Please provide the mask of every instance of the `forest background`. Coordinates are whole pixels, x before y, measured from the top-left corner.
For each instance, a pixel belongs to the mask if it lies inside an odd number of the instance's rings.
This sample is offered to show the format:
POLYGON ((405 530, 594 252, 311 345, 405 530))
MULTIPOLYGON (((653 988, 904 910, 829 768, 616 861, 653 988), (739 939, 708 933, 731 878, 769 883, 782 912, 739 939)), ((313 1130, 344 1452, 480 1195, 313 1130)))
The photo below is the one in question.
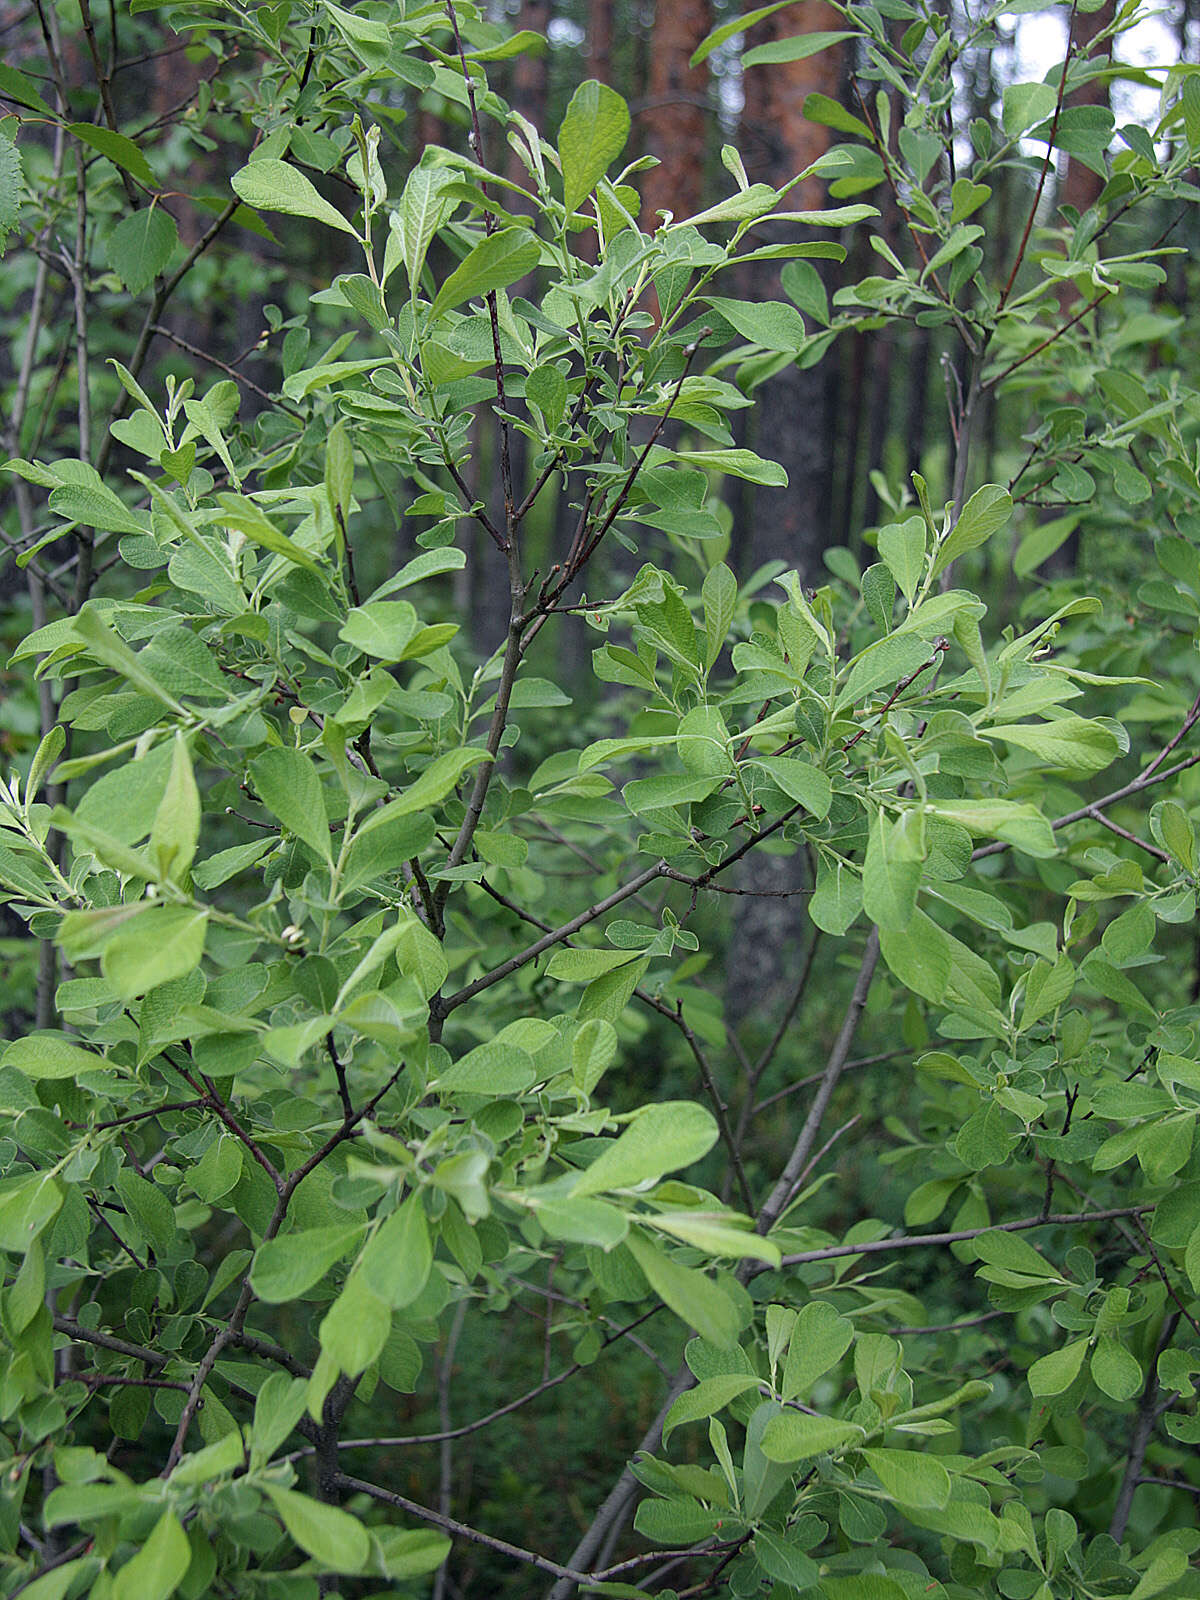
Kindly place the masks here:
POLYGON ((10 232, 3 281, 0 736, 5 760, 3 1156, 3 1593, 63 1596, 569 1593, 1090 1596, 1199 1594, 1194 1373, 1200 1369, 1200 1088, 1192 732, 1200 716, 1195 268, 1200 37, 1193 8, 783 4, 743 18, 704 3, 428 7, 38 4, 0 9, 0 227, 10 232), (428 173, 454 176, 426 236, 411 210, 428 173))

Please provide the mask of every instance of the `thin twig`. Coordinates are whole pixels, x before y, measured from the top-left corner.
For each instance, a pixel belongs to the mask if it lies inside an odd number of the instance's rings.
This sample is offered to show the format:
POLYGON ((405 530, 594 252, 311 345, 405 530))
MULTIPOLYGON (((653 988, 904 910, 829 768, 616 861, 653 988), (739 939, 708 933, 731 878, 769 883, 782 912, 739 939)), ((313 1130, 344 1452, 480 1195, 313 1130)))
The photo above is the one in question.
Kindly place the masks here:
POLYGON ((997 315, 1004 310, 1012 291, 1026 252, 1030 236, 1054 157, 1056 136, 1063 108, 1067 79, 1073 53, 1073 32, 1079 0, 1073 0, 1068 20, 1068 46, 1062 68, 1055 106, 1047 141, 1047 146, 1034 195, 1009 276, 1002 291, 997 307, 997 315))
POLYGON ((343 1490, 361 1494, 404 1511, 420 1520, 442 1528, 445 1532, 479 1545, 551 1575, 569 1580, 573 1584, 590 1582, 590 1575, 561 1565, 535 1553, 486 1533, 383 1487, 345 1474, 339 1474, 338 1483, 343 1490))
POLYGON ((1124 1539, 1135 1491, 1142 1473, 1146 1451, 1156 1423, 1156 1404, 1159 1392, 1157 1368, 1158 1358, 1169 1345, 1179 1321, 1178 1311, 1171 1313, 1164 1321, 1156 1346, 1154 1358, 1149 1362, 1130 1437, 1125 1470, 1110 1522, 1109 1535, 1117 1545, 1124 1539))
MULTIPOLYGON (((1034 1216, 1007 1223, 993 1223, 985 1227, 925 1234, 913 1234, 850 1245, 843 1245, 790 1254, 783 1257, 782 1266, 792 1266, 862 1255, 886 1254, 914 1248, 925 1248, 969 1241, 992 1231, 1019 1232, 1049 1226, 1069 1226, 1136 1216, 1155 1209, 1152 1203, 1139 1206, 1102 1210, 1034 1216)), ((753 1270, 754 1275, 767 1268, 757 1266, 753 1270)))

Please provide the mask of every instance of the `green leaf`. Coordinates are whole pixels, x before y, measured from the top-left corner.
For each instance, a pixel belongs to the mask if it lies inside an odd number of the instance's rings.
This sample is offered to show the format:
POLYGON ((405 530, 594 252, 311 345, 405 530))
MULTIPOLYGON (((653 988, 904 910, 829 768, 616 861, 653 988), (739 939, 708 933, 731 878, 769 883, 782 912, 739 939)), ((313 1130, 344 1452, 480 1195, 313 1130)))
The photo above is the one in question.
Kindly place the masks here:
POLYGON ((781 352, 799 352, 808 338, 803 317, 792 305, 778 301, 753 302, 706 296, 707 302, 745 339, 766 349, 781 352))
POLYGON ((31 1033, 14 1040, 6 1046, 0 1061, 6 1067, 12 1067, 31 1079, 69 1079, 90 1071, 113 1068, 111 1062, 52 1033, 31 1033))
POLYGON ((997 738, 1027 750, 1049 765, 1078 775, 1090 775, 1110 765, 1121 751, 1116 736, 1101 723, 1073 715, 1065 715, 1050 722, 1010 724, 980 727, 980 733, 989 738, 997 738))
POLYGON ((512 1045, 496 1041, 479 1046, 465 1054, 430 1086, 442 1092, 482 1094, 492 1096, 520 1095, 538 1080, 539 1073, 533 1059, 527 1052, 512 1045))
POLYGON ((443 198, 442 191, 457 179, 455 173, 447 168, 418 166, 409 174, 397 211, 391 220, 391 227, 401 235, 405 268, 412 293, 416 293, 429 246, 438 228, 445 219, 452 203, 443 198))
POLYGON ((890 1497, 901 1505, 923 1508, 942 1509, 949 1503, 951 1492, 951 1480, 945 1466, 933 1457, 912 1451, 893 1449, 866 1449, 862 1454, 890 1497))
POLYGON ((21 1589, 22 1600, 63 1600, 85 1567, 92 1563, 93 1557, 84 1556, 56 1568, 29 1583, 28 1587, 21 1589))
POLYGON ((536 237, 529 228, 515 226, 502 229, 484 238, 443 282, 433 303, 430 314, 431 321, 468 300, 485 296, 518 280, 534 270, 540 259, 540 247, 536 237))
POLYGON ((264 854, 277 847, 278 842, 273 835, 254 840, 247 844, 235 846, 206 857, 194 866, 192 877, 195 884, 207 891, 215 888, 258 862, 264 854))
POLYGON ((149 531, 148 524, 143 515, 128 508, 111 489, 101 484, 68 483, 54 489, 49 498, 50 510, 67 520, 100 530, 121 533, 144 534, 149 531))
POLYGON ((151 905, 124 923, 105 944, 101 956, 101 970, 117 994, 124 1000, 131 1000, 173 979, 185 976, 198 965, 203 954, 208 920, 206 911, 185 906, 151 905))
MULTIPOLYGON (((1136 1586, 1129 1594, 1128 1600, 1148 1600, 1172 1589, 1188 1573, 1189 1567, 1188 1557, 1182 1548, 1172 1548, 1168 1546, 1153 1557, 1136 1586)), ((1197 106, 1197 121, 1200 121, 1200 106, 1197 106)), ((1178 1589, 1175 1593, 1185 1593, 1186 1589, 1178 1589)), ((1200 136, 1192 142, 1200 143, 1200 136)))
POLYGON ((919 909, 903 929, 888 928, 880 930, 880 948, 886 964, 898 980, 914 993, 937 1004, 944 998, 951 976, 952 966, 951 945, 945 932, 919 909))
POLYGON ((982 1171, 987 1167, 1004 1165, 1017 1139, 1012 1118, 994 1100, 983 1105, 968 1118, 953 1141, 954 1152, 971 1171, 982 1171))
POLYGON ((1035 1396, 1050 1396, 1065 1392, 1075 1380, 1081 1369, 1090 1343, 1087 1338, 1080 1338, 1047 1354, 1034 1363, 1028 1371, 1029 1386, 1035 1396))
POLYGON ((38 1236, 60 1211, 65 1193, 48 1173, 35 1172, 13 1179, 0 1180, 0 1249, 23 1257, 38 1236))
MULTIPOLYGON (((246 1454, 241 1431, 228 1432, 214 1443, 198 1451, 185 1455, 170 1476, 170 1484, 178 1486, 198 1485, 231 1472, 243 1464, 246 1454)), ((292 1381, 282 1374, 274 1374, 287 1385, 292 1381)))
POLYGON ((1200 1293, 1200 1225, 1197 1225, 1188 1238, 1185 1250, 1184 1268, 1195 1293, 1200 1293))
POLYGON ((391 1580, 404 1581, 425 1576, 433 1572, 444 1563, 451 1550, 451 1541, 447 1536, 429 1528, 410 1530, 376 1528, 372 1530, 381 1547, 384 1569, 391 1580))
POLYGON ((357 837, 361 838, 396 818, 435 806, 451 792, 469 769, 489 759, 486 750, 478 747, 467 747, 447 752, 436 758, 402 795, 372 813, 359 830, 357 837))
POLYGON ((528 375, 526 381, 526 399, 536 405, 541 412, 548 429, 555 431, 563 421, 568 397, 567 381, 556 365, 546 363, 533 369, 528 375))
POLYGON ((1003 90, 1002 126, 1009 139, 1015 139, 1052 115, 1057 99, 1057 88, 1052 84, 1037 82, 1012 84, 1003 90))
POLYGON ((1186 811, 1174 801, 1166 800, 1152 808, 1150 818, 1151 830, 1162 846, 1189 872, 1194 871, 1197 859, 1196 838, 1194 827, 1186 811))
POLYGON ((637 958, 623 950, 577 949, 564 949, 555 952, 545 968, 545 976, 561 981, 572 983, 589 983, 601 975, 628 964, 637 958))
POLYGON ((329 1270, 351 1250, 362 1237, 363 1227, 344 1225, 294 1231, 264 1242, 256 1251, 250 1274, 251 1287, 258 1298, 268 1303, 281 1304, 297 1299, 321 1280, 329 1270))
POLYGON ((827 775, 807 762, 794 757, 768 757, 752 757, 752 764, 762 769, 789 798, 801 805, 820 821, 828 815, 832 799, 832 786, 827 775))
POLYGON ((1025 1240, 1015 1233, 1001 1229, 994 1229, 979 1236, 972 1244, 978 1259, 991 1266, 1022 1274, 1026 1277, 1053 1282, 1064 1282, 1056 1268, 1025 1240))
MULTIPOLYGON (((861 1573, 852 1577, 844 1578, 821 1577, 821 1590, 824 1600, 907 1600, 909 1589, 895 1579, 874 1573, 861 1573)), ((1038 1596, 1036 1600, 1050 1600, 1048 1588, 1046 1593, 1038 1596)))
POLYGON ((635 1231, 628 1236, 627 1246, 654 1292, 682 1321, 711 1343, 725 1350, 736 1346, 740 1328, 739 1316, 733 1301, 719 1286, 697 1269, 682 1265, 635 1231))
MULTIPOLYGON (((305 550, 270 521, 253 500, 239 494, 224 493, 218 496, 227 525, 242 533, 252 542, 318 575, 321 570, 316 560, 305 550)), ((185 408, 189 419, 221 455, 232 477, 238 477, 229 458, 222 433, 202 401, 186 401, 185 408)))
POLYGON ((33 758, 25 787, 26 797, 31 802, 37 797, 46 776, 61 756, 66 744, 66 732, 60 725, 56 725, 47 732, 40 742, 33 758))
POLYGON ((1091 1375, 1098 1387, 1113 1399, 1123 1401, 1130 1399, 1142 1388, 1144 1377, 1140 1364, 1128 1349, 1113 1335, 1103 1335, 1098 1339, 1091 1357, 1091 1375))
POLYGON ((1077 511, 1034 526, 1020 542, 1013 560, 1013 572, 1017 578, 1026 578, 1062 546, 1078 526, 1081 518, 1077 511))
POLYGON ((663 1441, 664 1447, 676 1428, 689 1422, 709 1417, 726 1406, 734 1399, 751 1389, 756 1389, 761 1381, 752 1373, 735 1373, 705 1379, 679 1396, 671 1406, 663 1427, 663 1441))
POLYGON ((899 524, 890 524, 880 529, 877 536, 877 547, 880 557, 888 568, 907 601, 911 604, 925 567, 926 527, 923 516, 914 516, 899 524))
POLYGON ((984 485, 971 496, 946 540, 939 547, 934 561, 933 576, 937 576, 962 555, 978 547, 1007 524, 1013 512, 1013 501, 1009 492, 997 485, 984 485))
POLYGON ((644 1220, 708 1254, 736 1259, 753 1259, 763 1261, 773 1267, 778 1267, 781 1259, 780 1247, 764 1238, 747 1225, 739 1226, 729 1219, 729 1214, 718 1212, 683 1211, 644 1216, 644 1220))
POLYGON ((335 1506, 322 1504, 294 1491, 267 1482, 263 1487, 281 1518, 288 1533, 297 1545, 313 1558, 322 1569, 349 1574, 360 1572, 370 1556, 370 1535, 357 1518, 335 1506))
POLYGON ((818 856, 816 887, 809 901, 809 916, 816 927, 839 938, 845 933, 862 910, 861 880, 858 873, 842 862, 821 851, 818 856))
POLYGON ((788 480, 786 470, 775 462, 765 459, 749 449, 735 448, 675 451, 675 459, 692 466, 734 476, 754 483, 786 488, 788 480))
POLYGON ((162 1515, 142 1547, 117 1573, 112 1586, 113 1600, 165 1600, 173 1594, 185 1575, 192 1559, 191 1548, 187 1536, 174 1512, 167 1510, 162 1515))
POLYGON ((98 151, 122 170, 127 172, 138 182, 149 188, 157 187, 155 177, 143 153, 133 140, 104 126, 88 123, 67 124, 67 131, 92 148, 98 151))
POLYGON ((425 551, 409 561, 370 596, 370 600, 377 601, 432 576, 462 569, 466 564, 466 557, 463 551, 453 547, 425 551))
POLYGON ((332 860, 328 821, 319 778, 312 760, 302 751, 282 747, 269 750, 251 763, 250 773, 259 796, 265 806, 289 831, 303 840, 327 861, 332 860))
POLYGON ((852 38, 860 37, 860 33, 848 31, 813 31, 771 41, 748 50, 742 57, 743 67, 782 64, 805 59, 852 38))
POLYGON ((417 1298, 428 1280, 432 1262, 432 1247, 424 1207, 419 1195, 412 1194, 388 1216, 367 1244, 360 1259, 359 1268, 367 1285, 378 1298, 394 1310, 404 1307, 417 1298))
POLYGON ((404 659, 404 651, 420 625, 416 611, 410 603, 402 601, 375 601, 355 608, 349 612, 338 636, 364 653, 386 661, 398 662, 404 659))
MULTIPOLYGON (((0 123, 0 253, 2 253, 9 234, 16 224, 20 211, 23 177, 22 159, 9 130, 14 125, 10 123, 6 126, 0 123)), ((25 81, 22 75, 0 64, 0 72, 25 81)), ((0 76, 0 93, 4 92, 5 78, 0 76)))
POLYGON ((168 1255, 178 1243, 178 1232, 174 1208, 161 1188, 130 1168, 125 1168, 118 1174, 114 1185, 122 1200, 128 1213, 159 1256, 168 1255))
POLYGON ((810 1301, 798 1314, 790 1339, 781 1382, 780 1395, 785 1401, 808 1395, 817 1380, 840 1360, 852 1343, 854 1336, 854 1326, 825 1301, 810 1301))
POLYGON ((628 1234, 629 1226, 626 1213, 614 1205, 593 1199, 569 1199, 540 1200, 536 1201, 535 1214, 548 1235, 553 1238, 597 1246, 607 1251, 624 1241, 628 1234))
POLYGON ((705 668, 711 669, 718 657, 728 635, 736 604, 738 585, 732 571, 722 563, 718 563, 709 570, 704 579, 701 592, 704 615, 705 639, 705 668))
POLYGON ((665 1498, 646 1498, 638 1506, 634 1520, 635 1530, 656 1543, 670 1545, 690 1545, 711 1537, 721 1522, 720 1512, 706 1508, 693 1498, 673 1495, 665 1498))
POLYGON ((117 225, 109 237, 107 248, 108 263, 130 293, 138 295, 164 270, 178 242, 178 231, 174 220, 161 206, 151 206, 137 211, 117 225))
POLYGON ((147 668, 141 656, 134 653, 91 607, 90 601, 75 618, 73 624, 74 632, 86 645, 90 655, 122 676, 136 688, 180 715, 186 714, 182 705, 164 688, 147 668))
POLYGON ((709 1111, 694 1102, 666 1101, 649 1105, 637 1115, 615 1143, 604 1150, 578 1178, 570 1191, 575 1198, 635 1186, 673 1170, 687 1166, 708 1152, 718 1137, 717 1124, 709 1111))
POLYGON ((53 117, 53 112, 39 92, 35 80, 10 65, 0 63, 0 96, 49 117, 53 117))
POLYGON ((695 68, 726 41, 748 30, 761 21, 787 6, 793 0, 776 0, 771 4, 757 8, 723 24, 708 35, 691 57, 690 65, 695 68))
POLYGON ((156 813, 147 849, 150 858, 158 868, 161 876, 177 883, 183 882, 194 857, 199 838, 201 819, 201 805, 186 741, 178 732, 174 742, 173 759, 165 793, 156 813))
POLYGON ((625 146, 630 130, 630 115, 625 102, 615 90, 595 80, 587 80, 576 89, 570 101, 558 134, 557 145, 561 166, 565 206, 568 213, 573 213, 589 195, 625 146))
POLYGON ((903 932, 909 925, 915 913, 917 888, 921 878, 922 862, 906 846, 906 840, 899 832, 899 824, 891 821, 880 811, 873 820, 863 867, 862 889, 864 910, 882 931, 903 932))
POLYGON ((357 238, 357 231, 330 203, 326 201, 303 173, 281 160, 264 157, 253 161, 232 176, 231 186, 241 200, 257 210, 276 211, 317 221, 357 238))
POLYGON ((680 760, 686 771, 696 776, 711 776, 729 774, 733 768, 733 760, 729 749, 730 735, 720 711, 716 706, 701 705, 695 707, 684 716, 680 723, 676 742, 680 760))
POLYGON ((818 92, 813 92, 806 96, 803 107, 803 115, 806 120, 863 138, 869 142, 873 140, 872 130, 866 123, 843 107, 839 101, 818 92))
POLYGON ((768 1421, 762 1437, 762 1450, 768 1460, 783 1463, 797 1462, 828 1452, 863 1436, 863 1429, 858 1425, 823 1416, 814 1416, 790 1411, 786 1411, 768 1421))
POLYGON ((415 857, 431 843, 434 835, 433 820, 423 815, 393 818, 390 823, 364 837, 360 834, 354 838, 345 861, 342 881, 343 889, 347 891, 400 867, 415 857))
POLYGON ((934 801, 929 808, 930 814, 958 824, 973 835, 1002 839, 1035 858, 1048 859, 1056 854, 1053 829, 1035 805, 1000 800, 934 801))
POLYGON ((651 957, 647 955, 625 963, 594 979, 586 988, 576 1009, 579 1020, 592 1019, 615 1023, 629 1001, 649 966, 651 957))

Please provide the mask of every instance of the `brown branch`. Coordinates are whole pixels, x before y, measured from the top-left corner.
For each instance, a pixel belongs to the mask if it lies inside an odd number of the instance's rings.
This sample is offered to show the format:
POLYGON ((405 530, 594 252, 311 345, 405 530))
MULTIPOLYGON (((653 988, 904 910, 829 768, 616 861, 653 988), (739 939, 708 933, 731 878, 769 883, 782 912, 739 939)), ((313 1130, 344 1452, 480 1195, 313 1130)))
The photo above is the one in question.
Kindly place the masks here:
POLYGON ((1111 295, 1112 290, 1105 290, 1062 324, 1029 351, 1015 359, 1001 371, 981 383, 982 392, 987 392, 998 386, 1007 377, 1033 359, 1045 349, 1059 340, 1074 326, 1111 295))
MULTIPOLYGON (((1133 1217, 1154 1209, 1153 1204, 1102 1210, 1034 1216, 1007 1223, 993 1223, 986 1227, 935 1233, 906 1235, 852 1245, 835 1246, 783 1256, 782 1266, 793 1266, 860 1255, 884 1254, 914 1248, 931 1247, 968 1241, 991 1231, 1018 1232, 1049 1226, 1063 1226, 1133 1217)), ((754 1275, 769 1268, 760 1265, 753 1269, 754 1275)))
POLYGON ((167 340, 196 359, 201 360, 223 372, 229 377, 274 407, 302 421, 307 420, 302 412, 284 400, 273 396, 244 374, 224 361, 192 344, 161 323, 154 323, 151 332, 167 340))
MULTIPOLYGON (((773 1105, 789 1097, 793 1094, 820 1081, 822 1073, 815 1073, 788 1085, 755 1103, 752 1109, 752 1116, 756 1116, 773 1105)), ((842 1073, 851 1072, 892 1060, 912 1053, 907 1046, 895 1050, 883 1052, 847 1062, 842 1073)))
POLYGON ((1003 311, 1012 291, 1023 260, 1048 176, 1054 159, 1055 141, 1063 107, 1068 73, 1074 51, 1073 33, 1078 1, 1073 0, 1068 20, 1068 45, 1062 68, 1055 107, 1047 141, 1047 146, 1034 196, 1011 270, 997 305, 997 314, 1003 311))
MULTIPOLYGON (((1049 825, 1054 832, 1085 818, 1093 818, 1095 813, 1151 786, 1175 776, 1200 762, 1200 754, 1191 755, 1165 771, 1155 771, 1162 757, 1161 753, 1136 779, 1103 797, 1052 820, 1049 825)), ((971 859, 975 861, 1013 848, 1008 841, 999 840, 974 850, 971 859)), ((1177 735, 1171 747, 1179 742, 1177 735)))
POLYGON ((694 1032, 683 1017, 681 1000, 673 1008, 648 993, 639 997, 674 1025, 682 1034, 696 1063, 707 1096, 712 1106, 720 1137, 728 1153, 744 1210, 749 1214, 753 1214, 754 1204, 743 1162, 739 1143, 729 1122, 727 1106, 718 1088, 713 1070, 704 1053, 694 1032))
POLYGON ((1171 858, 1167 852, 1116 823, 1095 806, 1088 806, 1087 815, 1119 837, 1153 856, 1163 863, 1170 863, 1171 858))
POLYGON ((823 1116, 848 1060, 850 1048, 862 1013, 878 959, 880 947, 878 929, 871 929, 845 1016, 808 1114, 789 1157, 757 1220, 757 1232, 768 1234, 790 1200, 795 1186, 806 1166, 818 1136, 823 1116))
MULTIPOLYGON (((190 1426, 201 1403, 204 1386, 224 1349, 236 1341, 241 1332, 253 1298, 249 1272, 243 1278, 237 1302, 226 1324, 216 1334, 202 1358, 192 1379, 189 1391, 161 1477, 168 1477, 181 1458, 190 1426)), ((357 1112, 345 1117, 342 1123, 305 1162, 288 1174, 277 1189, 278 1198, 271 1217, 263 1232, 262 1243, 276 1237, 286 1217, 291 1200, 302 1181, 352 1134, 356 1126, 371 1114, 405 1069, 402 1061, 380 1090, 357 1112)))
POLYGON ((459 1006, 536 958, 635 894, 649 883, 664 875, 664 863, 660 862, 642 872, 559 928, 552 930, 487 973, 445 998, 435 998, 431 1008, 435 1016, 443 1019, 459 1006))
POLYGON ((334 1069, 339 1097, 344 1117, 348 1119, 353 1116, 353 1106, 348 1087, 345 1068, 337 1054, 332 1031, 325 1035, 326 1049, 334 1069))
POLYGON ((537 605, 522 621, 523 625, 536 623, 535 633, 554 606, 554 602, 585 566, 624 507, 638 476, 663 430, 680 395, 693 361, 704 339, 711 330, 705 327, 684 351, 684 364, 662 413, 645 444, 636 456, 608 511, 590 538, 582 539, 577 535, 577 547, 568 558, 562 577, 549 591, 544 588, 537 605))
MULTIPOLYGON (((446 1439, 457 1440, 486 1428, 563 1384, 593 1363, 576 1361, 558 1373, 544 1380, 516 1398, 472 1421, 454 1428, 426 1434, 347 1439, 339 1443, 339 1450, 378 1448, 407 1448, 412 1446, 442 1443, 446 1439)), ((601 1352, 630 1336, 634 1330, 659 1312, 662 1307, 657 1305, 603 1339, 600 1348, 601 1352)), ((312 1452, 304 1450, 295 1452, 287 1458, 290 1462, 298 1460, 312 1452)))
POLYGON ((73 1341, 86 1343, 144 1363, 157 1369, 166 1366, 171 1358, 163 1353, 84 1326, 75 1319, 55 1313, 52 1320, 55 1331, 63 1334, 73 1341))
POLYGON ((11 1592, 9 1600, 14 1600, 41 1578, 90 1551, 93 1544, 93 1535, 88 1535, 43 1563, 39 1568, 11 1592))
POLYGON ((65 1125, 73 1129, 99 1132, 160 1116, 168 1113, 205 1107, 211 1103, 206 1095, 189 1100, 167 1102, 144 1111, 134 1113, 95 1124, 88 1124, 65 1120, 65 1125))
MULTIPOLYGON (((949 641, 943 637, 935 640, 932 655, 924 662, 898 682, 884 705, 869 715, 883 717, 891 709, 904 691, 908 688, 926 671, 940 666, 945 654, 949 649, 949 641)), ((843 753, 849 752, 867 733, 867 729, 864 725, 842 745, 843 753)))
POLYGON ((510 1543, 408 1499, 396 1492, 354 1477, 339 1473, 337 1480, 338 1487, 349 1492, 363 1494, 441 1528, 451 1535, 475 1543, 553 1576, 568 1579, 573 1584, 590 1582, 590 1575, 561 1565, 535 1553, 510 1543))
POLYGON ((1115 1502, 1109 1529, 1110 1538, 1119 1545, 1124 1538, 1135 1492, 1140 1479, 1147 1449, 1157 1421, 1157 1402, 1159 1391, 1157 1368, 1158 1358, 1170 1343, 1179 1321, 1179 1312, 1173 1312, 1164 1321, 1156 1346, 1154 1358, 1150 1361, 1132 1427, 1124 1476, 1115 1502))

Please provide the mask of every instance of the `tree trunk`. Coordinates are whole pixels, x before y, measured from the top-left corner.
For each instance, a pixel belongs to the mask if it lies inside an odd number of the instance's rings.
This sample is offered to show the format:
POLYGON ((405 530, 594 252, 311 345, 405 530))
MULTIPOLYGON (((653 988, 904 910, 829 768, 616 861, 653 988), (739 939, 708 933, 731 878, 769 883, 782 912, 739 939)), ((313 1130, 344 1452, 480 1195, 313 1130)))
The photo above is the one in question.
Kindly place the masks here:
MULTIPOLYGON (((1095 203, 1104 186, 1105 178, 1074 157, 1068 157, 1059 191, 1059 204, 1072 206, 1081 215, 1095 203)), ((1114 21, 1116 0, 1106 0, 1099 10, 1092 12, 1075 11, 1071 27, 1071 40, 1077 54, 1089 52, 1097 36, 1114 21)), ((1102 78, 1093 78, 1070 95, 1067 103, 1072 106, 1109 106, 1110 100, 1108 82, 1102 78)))
MULTIPOLYGON (((787 488, 758 488, 747 508, 752 521, 739 540, 749 552, 748 570, 773 559, 799 571, 804 584, 819 583, 823 553, 830 542, 833 444, 832 361, 804 370, 793 364, 757 389, 750 444, 786 468, 787 488)), ((798 62, 747 69, 744 81, 743 145, 749 179, 781 186, 821 156, 831 142, 830 130, 803 118, 804 101, 813 91, 839 98, 843 79, 843 52, 831 48, 798 62)), ((779 1002, 800 955, 800 939, 805 920, 802 896, 739 899, 728 957, 726 1007, 732 1022, 779 1002)), ((750 890, 802 888, 805 868, 800 853, 774 856, 759 850, 747 856, 738 877, 739 887, 750 890)), ((842 19, 832 6, 815 1, 799 12, 791 8, 766 20, 750 35, 753 45, 795 35, 799 21, 804 32, 838 29, 842 19)), ((791 193, 791 208, 819 209, 824 202, 824 183, 811 177, 791 193)), ((759 266, 760 277, 742 289, 751 298, 779 297, 781 293, 778 272, 759 266)))
POLYGON ((691 68, 690 58, 711 29, 710 0, 659 0, 655 8, 645 111, 641 119, 645 153, 656 157, 662 165, 644 175, 643 196, 647 227, 653 227, 660 209, 672 212, 677 219, 694 214, 702 206, 709 113, 707 62, 691 68))

